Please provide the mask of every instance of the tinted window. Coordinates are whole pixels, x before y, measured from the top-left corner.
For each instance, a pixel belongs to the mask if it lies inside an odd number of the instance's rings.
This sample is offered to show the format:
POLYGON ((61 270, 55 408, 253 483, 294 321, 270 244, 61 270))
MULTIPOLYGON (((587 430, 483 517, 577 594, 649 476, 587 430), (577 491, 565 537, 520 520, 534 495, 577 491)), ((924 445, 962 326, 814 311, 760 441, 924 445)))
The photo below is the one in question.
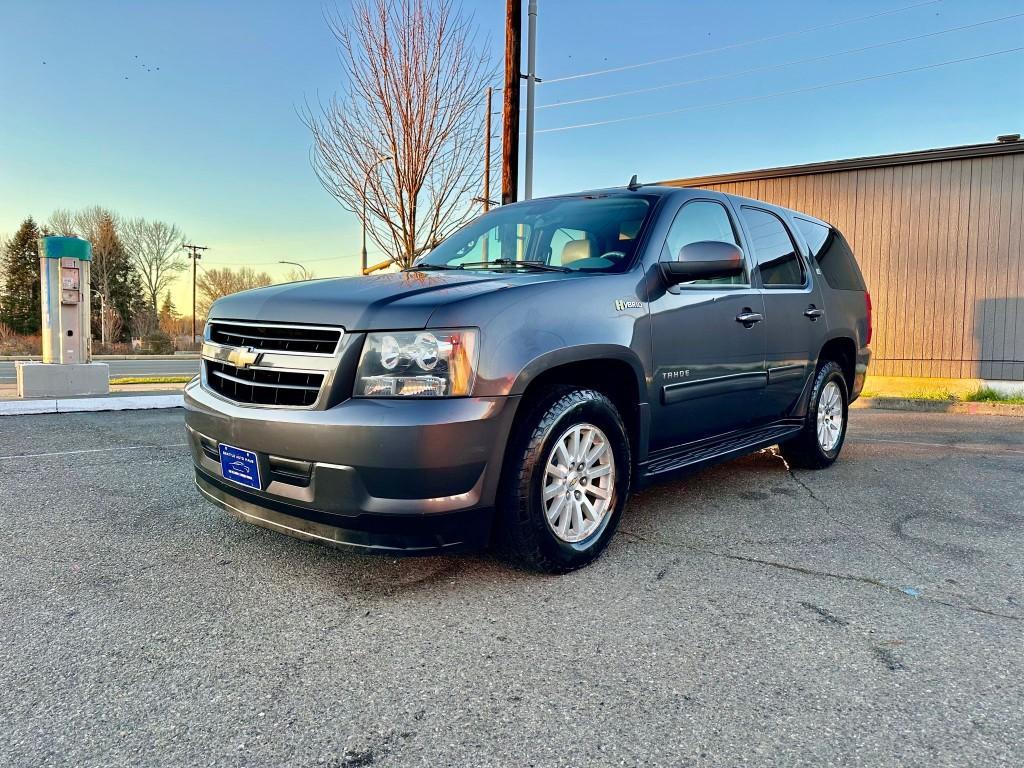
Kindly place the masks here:
POLYGON ((793 242, 781 219, 769 212, 758 209, 743 207, 742 214, 751 234, 751 244, 764 287, 799 286, 804 284, 804 271, 793 242))
MULTIPOLYGON (((670 229, 661 257, 662 261, 677 260, 680 249, 694 242, 709 241, 727 242, 739 246, 739 242, 727 210, 720 203, 709 201, 693 201, 685 205, 677 214, 670 229)), ((747 280, 742 274, 733 277, 691 281, 686 284, 744 284, 747 280)))
POLYGON ((810 248, 811 255, 819 267, 823 276, 830 287, 842 290, 865 290, 865 286, 851 249, 840 232, 834 228, 829 227, 797 217, 795 217, 796 225, 807 241, 810 248))

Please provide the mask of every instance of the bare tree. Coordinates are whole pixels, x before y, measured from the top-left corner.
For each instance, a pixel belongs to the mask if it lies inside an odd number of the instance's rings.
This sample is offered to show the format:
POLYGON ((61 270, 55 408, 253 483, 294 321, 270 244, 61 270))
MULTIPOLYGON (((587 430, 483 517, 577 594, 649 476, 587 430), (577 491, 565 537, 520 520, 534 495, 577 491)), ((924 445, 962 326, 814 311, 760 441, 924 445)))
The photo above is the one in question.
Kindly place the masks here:
POLYGON ((143 290, 148 303, 156 316, 159 298, 178 274, 187 269, 186 259, 180 251, 184 240, 184 235, 177 226, 160 221, 149 221, 140 217, 123 220, 120 228, 121 238, 125 249, 131 258, 142 279, 143 290))
POLYGON ((114 306, 107 304, 101 311, 101 321, 106 331, 106 340, 117 341, 120 337, 124 326, 124 322, 120 314, 114 306))
POLYGON ((479 45, 473 19, 463 16, 452 0, 354 0, 351 21, 334 14, 327 17, 328 27, 338 43, 345 84, 343 92, 314 112, 307 103, 302 119, 313 135, 312 165, 322 185, 348 210, 361 217, 365 194, 369 235, 400 267, 409 267, 415 258, 474 215, 482 181, 484 116, 482 112, 484 90, 494 71, 483 45, 479 45))
POLYGON ((112 301, 112 284, 119 278, 123 268, 132 269, 124 260, 122 246, 117 230, 119 223, 117 215, 108 209, 95 205, 73 213, 66 209, 59 209, 55 211, 46 225, 59 234, 67 236, 78 236, 90 241, 92 249, 91 281, 107 305, 112 301))
POLYGON ((198 276, 196 285, 198 294, 197 305, 197 316, 206 316, 213 302, 224 296, 244 290, 271 285, 274 281, 268 273, 264 272, 257 273, 252 267, 243 266, 236 270, 227 267, 223 268, 214 268, 205 270, 198 276))
POLYGON ((74 213, 68 209, 57 209, 53 213, 44 228, 56 235, 67 237, 72 237, 78 235, 78 228, 76 222, 76 217, 74 213))
POLYGON ((287 283, 311 280, 316 278, 314 271, 309 270, 301 270, 297 268, 291 268, 286 274, 283 282, 287 283))

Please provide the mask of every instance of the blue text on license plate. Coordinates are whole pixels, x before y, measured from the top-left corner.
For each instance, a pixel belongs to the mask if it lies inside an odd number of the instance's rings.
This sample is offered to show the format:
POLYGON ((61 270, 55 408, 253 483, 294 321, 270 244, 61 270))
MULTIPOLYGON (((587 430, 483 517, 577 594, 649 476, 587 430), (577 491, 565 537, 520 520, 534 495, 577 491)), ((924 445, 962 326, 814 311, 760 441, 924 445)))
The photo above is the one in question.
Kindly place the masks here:
POLYGON ((245 486, 257 489, 261 489, 258 458, 254 452, 238 448, 224 444, 220 444, 219 449, 222 472, 224 478, 245 486))

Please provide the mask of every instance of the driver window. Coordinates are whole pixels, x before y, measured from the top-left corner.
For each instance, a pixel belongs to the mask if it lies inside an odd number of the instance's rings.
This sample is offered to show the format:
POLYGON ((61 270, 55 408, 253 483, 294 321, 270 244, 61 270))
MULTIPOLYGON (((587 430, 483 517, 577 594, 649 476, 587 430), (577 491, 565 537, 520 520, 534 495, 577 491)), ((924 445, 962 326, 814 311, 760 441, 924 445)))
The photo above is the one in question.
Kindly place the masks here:
MULTIPOLYGON (((691 243, 703 241, 715 241, 726 242, 739 246, 740 244, 728 212, 724 206, 717 202, 702 200, 697 200, 686 204, 677 214, 668 234, 661 256, 662 261, 675 260, 681 248, 691 243)), ((747 279, 744 274, 730 277, 689 281, 683 285, 714 285, 747 284, 747 279)))

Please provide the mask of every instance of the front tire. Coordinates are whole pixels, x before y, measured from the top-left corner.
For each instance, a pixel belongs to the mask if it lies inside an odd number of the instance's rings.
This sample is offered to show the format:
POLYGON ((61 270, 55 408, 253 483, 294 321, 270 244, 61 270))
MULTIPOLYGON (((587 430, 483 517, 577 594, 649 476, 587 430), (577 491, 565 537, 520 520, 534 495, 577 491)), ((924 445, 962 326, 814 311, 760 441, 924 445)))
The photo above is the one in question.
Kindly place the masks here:
POLYGON ((601 393, 588 389, 560 388, 549 397, 536 403, 520 421, 507 456, 500 513, 504 543, 514 558, 533 569, 550 573, 563 573, 587 565, 601 554, 614 534, 630 491, 631 461, 629 442, 624 423, 613 403, 601 393))
POLYGON ((844 444, 848 420, 848 392, 845 377, 839 365, 833 361, 824 361, 816 372, 812 388, 809 407, 804 427, 797 436, 780 445, 780 452, 790 465, 810 469, 821 469, 830 466, 837 458, 844 444))

